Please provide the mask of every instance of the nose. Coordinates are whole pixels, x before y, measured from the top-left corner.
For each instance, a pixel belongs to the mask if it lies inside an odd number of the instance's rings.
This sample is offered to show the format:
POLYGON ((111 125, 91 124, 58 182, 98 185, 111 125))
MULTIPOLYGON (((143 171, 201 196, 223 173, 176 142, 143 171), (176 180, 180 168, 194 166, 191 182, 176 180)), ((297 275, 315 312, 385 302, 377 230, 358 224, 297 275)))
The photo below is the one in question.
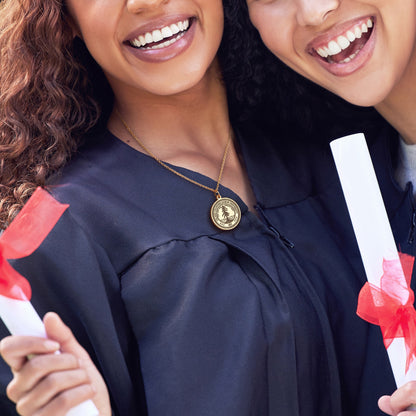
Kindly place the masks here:
POLYGON ((155 8, 161 5, 169 2, 169 0, 127 0, 127 9, 132 13, 137 13, 144 10, 151 8, 155 8))
POLYGON ((315 26, 320 24, 324 22, 330 14, 340 6, 341 0, 298 0, 298 4, 297 19, 298 23, 302 26, 315 26))

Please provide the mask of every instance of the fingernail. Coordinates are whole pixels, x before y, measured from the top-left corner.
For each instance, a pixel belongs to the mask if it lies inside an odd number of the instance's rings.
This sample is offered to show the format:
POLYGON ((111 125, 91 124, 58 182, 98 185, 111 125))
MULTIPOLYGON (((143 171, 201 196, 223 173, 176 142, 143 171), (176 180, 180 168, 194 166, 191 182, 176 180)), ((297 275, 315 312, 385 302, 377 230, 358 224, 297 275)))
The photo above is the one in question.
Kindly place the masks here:
POLYGON ((44 347, 48 350, 54 351, 59 349, 60 347, 59 343, 56 342, 51 340, 45 340, 44 343, 44 347))

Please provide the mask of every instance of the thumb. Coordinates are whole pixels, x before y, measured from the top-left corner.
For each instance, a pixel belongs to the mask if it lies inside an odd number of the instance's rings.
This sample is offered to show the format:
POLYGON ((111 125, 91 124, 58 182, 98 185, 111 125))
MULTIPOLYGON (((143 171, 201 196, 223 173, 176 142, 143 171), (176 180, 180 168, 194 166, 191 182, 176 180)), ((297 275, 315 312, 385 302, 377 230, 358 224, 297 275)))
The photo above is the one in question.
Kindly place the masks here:
POLYGON ((61 319, 56 313, 52 312, 48 312, 44 317, 43 321, 44 323, 46 332, 49 338, 59 343, 61 352, 66 352, 71 353, 83 360, 87 361, 90 359, 88 353, 84 349, 78 342, 69 327, 65 325, 61 319))

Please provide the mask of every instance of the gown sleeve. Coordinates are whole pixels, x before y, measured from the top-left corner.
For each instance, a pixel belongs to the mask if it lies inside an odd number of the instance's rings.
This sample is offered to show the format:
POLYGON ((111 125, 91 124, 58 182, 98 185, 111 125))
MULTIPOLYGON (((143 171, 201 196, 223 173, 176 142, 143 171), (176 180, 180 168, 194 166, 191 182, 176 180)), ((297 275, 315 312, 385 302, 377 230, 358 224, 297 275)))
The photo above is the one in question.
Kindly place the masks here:
MULTIPOLYGON (((139 368, 139 357, 120 294, 119 279, 106 253, 93 237, 82 229, 67 211, 35 253, 25 258, 11 262, 12 266, 28 279, 32 288, 32 303, 41 317, 48 311, 56 311, 71 329, 80 343, 88 352, 106 381, 110 393, 114 415, 144 414, 144 402, 141 392, 141 380, 139 368)), ((2 416, 16 415, 13 404, 9 403, 5 393, 6 387, 11 378, 10 368, 0 359, 0 412, 2 416)), ((0 329, 0 338, 9 335, 2 323, 0 329)))

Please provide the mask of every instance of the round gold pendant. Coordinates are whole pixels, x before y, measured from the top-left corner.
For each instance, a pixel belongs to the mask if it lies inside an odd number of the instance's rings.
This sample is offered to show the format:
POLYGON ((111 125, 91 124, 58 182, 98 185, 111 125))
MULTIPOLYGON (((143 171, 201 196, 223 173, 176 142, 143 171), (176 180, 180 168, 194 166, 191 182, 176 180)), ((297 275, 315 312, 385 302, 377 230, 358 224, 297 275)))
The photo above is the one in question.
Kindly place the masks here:
POLYGON ((222 230, 231 230, 235 228, 239 223, 241 219, 241 211, 239 206, 234 200, 225 197, 221 197, 216 200, 213 204, 211 208, 211 218, 215 226, 222 230))

